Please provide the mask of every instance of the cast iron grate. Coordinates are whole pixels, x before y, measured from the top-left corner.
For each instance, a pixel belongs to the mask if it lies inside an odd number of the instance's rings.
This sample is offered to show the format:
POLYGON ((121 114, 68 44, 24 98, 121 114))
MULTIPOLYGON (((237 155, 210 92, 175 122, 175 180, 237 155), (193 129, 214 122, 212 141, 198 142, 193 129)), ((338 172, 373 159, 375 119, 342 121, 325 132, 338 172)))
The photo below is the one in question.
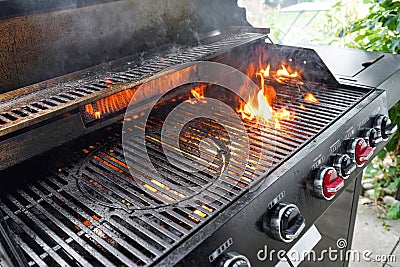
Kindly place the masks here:
MULTIPOLYGON (((22 188, 10 193, 1 199, 0 208, 31 266, 147 266, 153 264, 223 209, 248 190, 249 183, 264 178, 278 166, 359 101, 366 95, 366 91, 313 86, 310 91, 321 101, 317 106, 298 99, 289 103, 284 100, 292 97, 288 90, 278 90, 279 100, 275 106, 285 106, 296 111, 296 116, 294 120, 281 121, 281 130, 275 130, 272 120, 256 128, 251 121, 244 121, 248 128, 250 139, 250 159, 258 164, 250 166, 243 175, 236 175, 234 166, 239 166, 241 162, 232 162, 233 168, 226 176, 222 176, 199 192, 181 189, 186 186, 207 184, 212 178, 212 174, 224 164, 219 157, 209 155, 208 159, 216 164, 202 172, 192 176, 166 163, 160 150, 160 137, 156 131, 150 131, 147 140, 149 154, 156 159, 160 175, 175 178, 168 184, 157 183, 157 176, 150 176, 138 160, 133 166, 135 172, 144 184, 134 183, 123 156, 119 133, 111 135, 105 140, 89 145, 80 152, 80 157, 71 158, 70 162, 53 174, 36 180, 22 188), (170 199, 179 199, 179 194, 190 195, 184 205, 168 205, 170 199), (296 108, 302 103, 307 109, 296 108), (158 204, 161 208, 148 208, 158 204)), ((207 135, 210 132, 218 134, 223 139, 227 134, 211 120, 195 120, 187 128, 191 131, 207 135)), ((182 149, 196 158, 196 149, 192 148, 197 135, 189 134, 182 149)), ((140 157, 142 152, 135 142, 129 142, 127 149, 128 155, 140 157)), ((150 118, 148 127, 159 127, 161 123, 157 118, 150 118)), ((227 120, 225 114, 216 108, 212 111, 223 120, 227 120)), ((230 121, 226 121, 233 131, 239 126, 230 121)), ((239 159, 248 152, 238 151, 239 159)), ((187 108, 186 113, 194 112, 187 108)), ((174 119, 179 123, 180 117, 174 119)))

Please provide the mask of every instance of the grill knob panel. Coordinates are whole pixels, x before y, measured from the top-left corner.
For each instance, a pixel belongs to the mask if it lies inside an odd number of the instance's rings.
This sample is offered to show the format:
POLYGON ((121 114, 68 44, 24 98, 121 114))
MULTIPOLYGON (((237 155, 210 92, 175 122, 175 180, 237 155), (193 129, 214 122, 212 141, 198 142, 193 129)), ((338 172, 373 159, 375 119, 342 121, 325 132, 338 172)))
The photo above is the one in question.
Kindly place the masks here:
POLYGON ((284 243, 289 243, 295 240, 301 233, 305 227, 305 218, 301 214, 299 209, 296 205, 287 203, 278 203, 268 212, 264 220, 264 229, 268 235, 276 240, 286 242, 284 243))
POLYGON ((383 141, 383 139, 380 133, 377 129, 373 128, 371 128, 363 131, 362 135, 364 139, 367 143, 370 146, 374 148, 378 144, 383 141))
POLYGON ((348 152, 351 158, 354 159, 358 167, 362 167, 372 156, 374 151, 373 147, 369 146, 366 141, 362 138, 354 138, 349 141, 348 148, 348 152))
POLYGON ((391 134, 393 134, 397 129, 397 125, 391 122, 391 120, 385 115, 380 115, 376 117, 374 123, 374 127, 380 134, 383 140, 383 141, 387 141, 391 134))
POLYGON ((251 266, 250 262, 247 257, 236 252, 229 252, 225 254, 224 254, 218 266, 221 267, 251 267, 251 266))
POLYGON ((333 166, 337 172, 339 176, 343 178, 343 179, 347 179, 350 175, 357 167, 356 163, 351 159, 349 155, 345 154, 339 154, 335 156, 333 160, 333 166))
POLYGON ((324 166, 319 169, 317 173, 316 177, 314 181, 314 191, 317 197, 323 199, 330 200, 334 198, 338 191, 344 187, 344 179, 338 175, 337 171, 332 167, 328 167, 324 166))

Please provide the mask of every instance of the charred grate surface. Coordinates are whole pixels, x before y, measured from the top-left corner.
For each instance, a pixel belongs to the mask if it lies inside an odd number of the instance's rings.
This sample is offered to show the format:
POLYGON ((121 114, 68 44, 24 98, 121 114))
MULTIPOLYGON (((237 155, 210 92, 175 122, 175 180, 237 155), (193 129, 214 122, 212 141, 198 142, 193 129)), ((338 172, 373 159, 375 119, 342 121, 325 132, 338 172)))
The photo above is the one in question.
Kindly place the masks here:
MULTIPOLYGON (((156 55, 139 63, 128 59, 122 63, 118 63, 119 67, 114 67, 112 72, 98 71, 87 74, 88 70, 82 71, 82 73, 75 75, 79 77, 77 80, 65 82, 21 96, 17 96, 9 100, 0 102, 0 136, 4 135, 17 130, 70 110, 78 106, 118 92, 125 89, 120 85, 125 83, 134 84, 140 84, 145 79, 166 68, 179 64, 208 58, 238 46, 261 38, 267 35, 263 33, 240 33, 230 35, 224 39, 211 43, 185 49, 174 49, 177 50, 166 54, 156 55)), ((23 91, 30 91, 29 87, 23 91)))
MULTIPOLYGON (((196 176, 187 175, 180 170, 163 163, 163 159, 160 155, 160 136, 155 132, 150 131, 147 138, 149 153, 158 160, 160 175, 177 178, 167 184, 159 184, 156 176, 150 176, 139 162, 135 165, 135 172, 147 186, 142 186, 132 182, 122 151, 119 134, 112 133, 106 138, 84 148, 64 166, 55 173, 39 179, 1 198, 0 208, 31 266, 147 266, 154 263, 246 191, 249 183, 265 177, 281 163, 306 144, 365 96, 367 92, 348 89, 321 87, 311 91, 320 101, 319 105, 310 104, 300 99, 293 105, 304 104, 306 111, 295 106, 289 108, 296 109, 296 116, 294 120, 281 121, 281 130, 274 130, 274 125, 272 121, 255 128, 251 120, 244 123, 249 126, 251 158, 258 165, 250 166, 242 176, 238 176, 234 170, 213 183, 202 192, 193 195, 184 206, 170 205, 155 209, 146 209, 150 204, 167 204, 169 198, 179 198, 181 194, 188 194, 192 192, 181 192, 174 183, 183 185, 206 184, 210 178, 207 172, 219 171, 221 161, 217 158, 208 158, 216 164, 203 173, 196 176)), ((218 133, 222 140, 227 137, 221 128, 208 119, 193 122, 188 128, 203 134, 218 133)), ((196 157, 196 150, 191 146, 197 137, 189 134, 182 149, 196 157)), ((278 91, 281 100, 275 106, 288 105, 285 99, 293 97, 286 91, 278 91)), ((141 155, 141 152, 133 141, 128 147, 129 153, 141 155)), ((160 122, 155 119, 149 122, 149 127, 156 127, 160 122)), ((219 110, 213 110, 223 120, 226 116, 219 110)), ((239 126, 231 123, 232 130, 239 126)), ((234 167, 242 162, 232 162, 234 167)))

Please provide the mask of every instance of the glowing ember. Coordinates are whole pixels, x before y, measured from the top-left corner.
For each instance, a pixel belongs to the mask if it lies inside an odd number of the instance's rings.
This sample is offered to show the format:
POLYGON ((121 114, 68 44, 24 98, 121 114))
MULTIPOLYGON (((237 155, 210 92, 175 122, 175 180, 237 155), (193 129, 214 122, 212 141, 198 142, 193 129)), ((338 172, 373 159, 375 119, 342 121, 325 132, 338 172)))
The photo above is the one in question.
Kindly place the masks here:
POLYGON ((95 119, 99 119, 103 116, 104 117, 111 113, 118 112, 126 108, 130 102, 130 101, 134 94, 134 90, 125 90, 115 94, 99 100, 93 103, 85 104, 85 110, 87 113, 92 115, 95 119))
POLYGON ((307 92, 305 97, 304 100, 309 103, 314 103, 316 104, 320 103, 318 99, 310 92, 307 92))
POLYGON ((197 209, 193 211, 193 213, 203 218, 205 218, 207 215, 203 212, 197 209))
POLYGON ((109 78, 105 78, 105 80, 104 80, 106 85, 110 87, 111 86, 113 85, 113 81, 109 78))

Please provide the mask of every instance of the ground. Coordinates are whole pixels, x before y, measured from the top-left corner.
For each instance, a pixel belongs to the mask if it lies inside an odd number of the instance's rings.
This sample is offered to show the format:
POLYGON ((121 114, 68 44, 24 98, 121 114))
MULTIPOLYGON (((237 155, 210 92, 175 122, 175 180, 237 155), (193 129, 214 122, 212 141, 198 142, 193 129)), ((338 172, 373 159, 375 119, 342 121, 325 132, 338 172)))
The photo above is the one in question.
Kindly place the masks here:
POLYGON ((352 248, 353 250, 364 251, 368 250, 372 252, 370 258, 374 259, 377 255, 385 255, 383 256, 393 255, 397 258, 397 262, 382 263, 370 261, 369 259, 358 262, 352 262, 348 265, 351 267, 371 267, 375 266, 396 267, 400 267, 400 220, 394 221, 389 219, 387 222, 389 226, 390 230, 386 230, 381 224, 382 220, 378 218, 378 214, 376 210, 376 206, 366 206, 359 202, 358 210, 356 218, 352 248))

